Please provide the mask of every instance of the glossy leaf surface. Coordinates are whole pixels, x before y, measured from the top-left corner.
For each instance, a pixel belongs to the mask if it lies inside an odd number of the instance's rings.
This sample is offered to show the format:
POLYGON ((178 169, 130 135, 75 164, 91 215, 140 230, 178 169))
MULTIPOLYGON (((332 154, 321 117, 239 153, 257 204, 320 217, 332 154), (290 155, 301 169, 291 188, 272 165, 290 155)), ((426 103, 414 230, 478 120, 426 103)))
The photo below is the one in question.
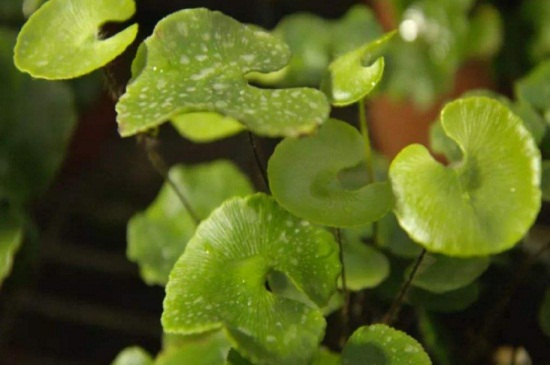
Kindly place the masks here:
POLYGON ((328 96, 332 104, 336 106, 346 106, 356 102, 362 99, 374 89, 381 79, 384 71, 384 60, 382 56, 374 60, 385 48, 395 33, 392 32, 377 40, 362 46, 341 56, 331 63, 327 74, 322 83, 321 87, 328 96), (365 68, 364 64, 368 64, 365 68))
POLYGON ((375 324, 377 325, 364 326, 355 331, 346 344, 342 353, 342 365, 349 365, 381 364, 388 365, 431 365, 430 359, 420 344, 413 338, 403 332, 382 324, 375 324))
POLYGON ((8 276, 11 271, 14 257, 22 242, 23 238, 23 225, 20 217, 4 208, 0 208, 0 286, 5 278, 8 276))
POLYGON ((77 77, 88 73, 103 66, 121 54, 133 41, 137 34, 137 25, 132 25, 119 33, 107 39, 102 39, 100 27, 104 24, 111 21, 124 21, 130 18, 135 12, 135 4, 133 0, 119 0, 114 2, 109 0, 50 0, 33 13, 20 32, 15 50, 15 63, 20 70, 28 73, 35 78, 56 79, 68 79, 77 77))
POLYGON ((272 271, 282 272, 317 305, 324 305, 336 289, 336 280, 340 272, 337 246, 332 235, 292 216, 277 205, 273 199, 262 194, 229 201, 213 212, 211 216, 200 225, 195 235, 174 267, 167 286, 162 319, 164 330, 168 332, 188 334, 224 327, 240 353, 254 363, 263 364, 304 364, 312 357, 324 333, 325 321, 319 310, 307 306, 302 303, 275 295, 266 289, 265 284, 268 274, 272 271))
POLYGON ((404 149, 394 160, 390 168, 390 177, 396 201, 395 211, 400 224, 414 240, 430 251, 442 253, 451 256, 480 256, 500 252, 513 247, 523 236, 532 224, 540 208, 540 154, 531 136, 523 126, 521 120, 498 102, 485 98, 468 98, 449 103, 442 112, 442 124, 445 131, 460 147, 464 156, 462 160, 446 167, 436 162, 424 146, 412 145, 404 149))
POLYGON ((544 296, 543 302, 542 302, 539 314, 539 318, 540 326, 543 331, 546 335, 550 337, 550 289, 548 290, 547 290, 544 296))
MULTIPOLYGON (((487 257, 461 258, 453 258, 442 255, 437 255, 427 254, 420 265, 412 282, 413 285, 428 291, 436 293, 441 293, 455 290, 468 285, 478 278, 488 267, 491 260, 487 257)), ((410 273, 411 267, 407 272, 406 277, 410 273)))
POLYGON ((6 198, 15 205, 21 205, 46 188, 52 180, 64 157, 76 120, 76 114, 71 91, 65 84, 32 79, 26 75, 21 74, 13 65, 12 50, 15 43, 15 35, 8 31, 0 29, 0 109, 3 113, 0 117, 0 199, 6 198))
MULTIPOLYGON (((170 185, 165 183, 154 202, 150 205, 146 211, 135 215, 128 224, 128 255, 129 259, 139 264, 142 277, 146 283, 164 285, 168 280, 168 276, 175 263, 184 250, 188 241, 194 234, 196 227, 195 222, 170 185)), ((189 202, 195 214, 201 219, 205 219, 210 213, 227 199, 237 196, 244 196, 252 193, 253 189, 247 178, 238 168, 228 161, 222 160, 189 167, 179 165, 174 167, 170 171, 170 177, 189 202)))
POLYGON ((339 120, 329 120, 321 127, 316 135, 298 139, 287 138, 278 145, 269 161, 268 172, 270 185, 273 195, 282 206, 294 214, 317 224, 339 227, 348 227, 362 225, 378 220, 391 208, 393 201, 389 182, 379 182, 352 189, 345 188, 337 176, 343 170, 354 167, 363 161, 365 149, 363 139, 356 129, 339 120))
POLYGON ((225 15, 204 9, 190 9, 173 13, 158 23, 152 36, 146 39, 138 55, 139 62, 133 68, 135 79, 128 85, 127 90, 117 104, 119 130, 122 136, 130 136, 157 126, 177 115, 190 112, 216 112, 238 120, 256 134, 268 136, 294 136, 311 133, 327 118, 329 107, 326 98, 318 90, 304 88, 273 90, 260 89, 248 85, 244 75, 252 71, 268 72, 278 70, 287 64, 289 57, 288 47, 282 41, 257 27, 244 25, 225 15))
POLYGON ((215 113, 187 113, 176 116, 172 118, 172 122, 177 131, 184 137, 195 143, 206 143, 225 138, 236 134, 244 130, 244 126, 235 119, 215 113))
POLYGON ((153 365, 153 360, 149 354, 145 351, 139 347, 129 347, 120 352, 115 359, 110 365, 153 365))

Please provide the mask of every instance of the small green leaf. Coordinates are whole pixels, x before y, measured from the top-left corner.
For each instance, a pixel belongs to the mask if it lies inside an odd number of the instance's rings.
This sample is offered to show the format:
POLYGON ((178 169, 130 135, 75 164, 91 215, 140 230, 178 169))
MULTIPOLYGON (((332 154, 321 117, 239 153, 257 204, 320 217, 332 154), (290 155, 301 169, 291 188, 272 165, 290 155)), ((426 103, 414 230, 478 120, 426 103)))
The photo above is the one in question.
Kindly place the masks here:
POLYGON ((115 2, 108 0, 50 0, 32 14, 22 29, 18 37, 15 49, 15 63, 18 68, 36 78, 43 78, 53 80, 75 78, 91 72, 96 69, 101 68, 122 53, 135 39, 138 28, 136 23, 121 32, 107 39, 102 39, 100 27, 110 21, 124 21, 130 18, 135 12, 135 4, 133 0, 119 0, 115 2))
MULTIPOLYGON (((156 199, 145 212, 139 213, 132 217, 128 225, 128 256, 130 260, 139 263, 142 277, 146 283, 164 285, 168 280, 168 276, 175 263, 184 250, 188 241, 194 235, 196 224, 170 185, 165 183, 156 199)), ((229 161, 222 160, 189 167, 179 165, 174 167, 170 171, 170 177, 189 202, 192 209, 199 219, 204 219, 217 207, 227 199, 237 196, 244 196, 253 192, 253 188, 247 178, 229 161)))
POLYGON ((528 103, 540 113, 544 114, 550 110, 550 60, 542 62, 526 76, 515 83, 515 92, 518 99, 528 103))
POLYGON ((188 336, 180 341, 178 345, 162 351, 155 360, 154 365, 224 365, 231 346, 228 339, 222 331, 215 332, 202 335, 188 336))
POLYGON ((270 185, 273 195, 282 206, 294 214, 317 224, 340 227, 348 227, 362 225, 378 220, 391 209, 393 201, 389 182, 379 182, 348 190, 337 177, 340 172, 360 164, 364 159, 365 149, 363 139, 356 129, 343 122, 333 119, 328 121, 321 127, 316 135, 298 139, 287 138, 278 145, 269 161, 268 172, 270 185))
POLYGON ((360 241, 354 240, 343 240, 344 263, 346 276, 346 285, 349 290, 356 291, 360 291, 367 288, 373 288, 379 285, 389 274, 389 263, 385 255, 378 250, 360 241))
POLYGON ((20 246, 23 240, 23 226, 21 218, 16 214, 7 210, 8 209, 1 208, 0 213, 0 286, 5 278, 8 276, 11 271, 14 257, 20 246))
POLYGON ((444 293, 436 294, 422 289, 416 288, 411 289, 408 296, 409 302, 416 306, 418 306, 433 312, 450 313, 463 311, 478 300, 479 296, 479 286, 475 281, 474 283, 456 290, 450 291, 444 293))
POLYGON ((110 365, 153 365, 153 360, 149 354, 140 347, 129 347, 120 352, 115 359, 110 365))
POLYGON ((539 314, 539 318, 540 326, 543 331, 546 335, 550 337, 550 289, 545 292, 544 298, 542 302, 539 314))
POLYGON ((395 212, 400 224, 414 240, 430 251, 442 253, 451 256, 482 256, 504 251, 512 247, 522 238, 533 223, 540 208, 540 154, 530 134, 524 127, 520 119, 498 102, 487 98, 477 97, 458 100, 448 104, 442 112, 442 124, 445 131, 461 148, 464 159, 446 167, 436 162, 424 146, 413 145, 406 148, 395 158, 390 167, 390 177, 396 201, 395 212))
POLYGON ((368 364, 387 365, 432 365, 431 361, 422 347, 416 340, 405 333, 383 324, 375 324, 377 325, 364 326, 355 331, 346 344, 342 353, 342 365, 364 365, 368 364))
MULTIPOLYGON (((424 258, 417 271, 412 283, 415 286, 434 293, 441 293, 455 290, 468 285, 478 278, 488 267, 490 263, 489 257, 459 258, 453 258, 442 255, 437 255, 427 254, 424 258)), ((404 274, 408 277, 412 266, 404 274)))
POLYGON ((254 363, 263 364, 305 364, 313 355, 324 334, 325 322, 320 311, 293 300, 282 298, 267 290, 265 284, 270 271, 278 271, 284 274, 317 305, 324 305, 335 291, 337 278, 340 272, 337 246, 332 235, 292 216, 277 205, 273 199, 262 194, 258 194, 242 199, 236 199, 226 202, 201 224, 171 273, 167 287, 162 321, 165 332, 191 334, 224 327, 239 353, 254 363))
POLYGON ((184 137, 195 143, 206 143, 225 138, 236 134, 244 130, 244 126, 235 119, 215 113, 187 113, 176 116, 172 118, 172 122, 177 131, 184 137))
POLYGON ((546 161, 542 161, 542 176, 541 181, 542 199, 545 201, 550 201, 550 160, 544 160, 546 161))
POLYGON ((135 77, 116 106, 120 133, 125 137, 153 128, 178 115, 190 112, 215 112, 234 118, 259 135, 272 136, 296 136, 313 132, 328 116, 329 106, 323 94, 316 90, 307 88, 272 90, 261 89, 249 86, 244 76, 251 71, 269 72, 282 68, 289 60, 289 51, 284 42, 257 27, 244 25, 225 15, 204 9, 190 9, 173 13, 158 23, 152 36, 146 39, 137 57, 139 61, 134 66, 135 77))
POLYGON ((389 42, 396 33, 392 32, 378 39, 341 56, 330 64, 328 73, 323 80, 321 88, 328 96, 332 104, 336 106, 346 106, 356 102, 362 99, 370 93, 377 85, 381 79, 384 71, 384 58, 380 57, 373 61, 387 46, 389 42), (370 65, 364 68, 364 64, 370 65))

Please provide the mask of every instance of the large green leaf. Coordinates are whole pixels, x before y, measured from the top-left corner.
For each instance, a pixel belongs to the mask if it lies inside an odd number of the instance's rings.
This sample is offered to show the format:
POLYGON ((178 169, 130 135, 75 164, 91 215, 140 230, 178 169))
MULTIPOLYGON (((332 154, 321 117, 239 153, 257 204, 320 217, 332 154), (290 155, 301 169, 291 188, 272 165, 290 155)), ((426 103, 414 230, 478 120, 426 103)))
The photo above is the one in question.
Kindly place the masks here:
POLYGON ((145 351, 139 347, 129 347, 120 352, 115 359, 110 365, 153 365, 153 361, 150 355, 145 351))
POLYGON ((387 249, 389 251, 394 255, 406 258, 414 258, 418 257, 422 249, 419 245, 412 241, 405 231, 400 227, 394 214, 390 212, 383 217, 377 224, 377 236, 376 243, 383 248, 387 249))
POLYGON ((545 294, 544 297, 543 302, 542 302, 539 314, 539 318, 540 326, 543 331, 546 335, 550 337, 550 289, 548 289, 545 294))
POLYGON ((331 63, 327 73, 322 82, 321 87, 328 96, 332 104, 336 106, 346 106, 354 103, 362 99, 372 91, 378 84, 382 77, 384 70, 384 58, 379 56, 396 32, 392 32, 374 41, 366 44, 341 56, 331 63), (368 64, 365 68, 364 64, 368 64))
POLYGON ((158 23, 152 36, 146 39, 138 54, 138 63, 133 66, 135 77, 117 104, 119 129, 122 136, 130 136, 157 126, 167 120, 184 113, 202 111, 216 112, 238 120, 255 133, 267 136, 294 136, 311 133, 327 118, 329 106, 323 94, 316 90, 305 88, 273 90, 260 89, 248 85, 244 75, 252 71, 270 72, 284 67, 289 59, 289 48, 279 39, 254 26, 244 25, 225 15, 204 9, 191 9, 177 12, 168 16, 158 23))
POLYGON ((420 344, 416 340, 405 333, 383 324, 375 324, 377 325, 364 326, 355 331, 346 344, 342 353, 342 365, 364 365, 368 364, 393 365, 431 365, 431 361, 420 344))
POLYGON ((447 167, 436 162, 424 146, 414 145, 405 148, 394 160, 390 168, 390 177, 396 201, 395 211, 400 224, 414 240, 430 251, 442 253, 451 256, 481 256, 504 251, 514 246, 525 234, 533 222, 540 208, 540 154, 530 134, 524 127, 520 119, 498 102, 487 98, 477 97, 458 100, 448 104, 442 112, 442 124, 445 131, 460 147, 464 158, 447 167))
MULTIPOLYGON (((139 264, 142 277, 149 284, 166 284, 170 272, 175 263, 184 250, 187 243, 194 233, 196 228, 195 222, 170 185, 165 183, 154 202, 150 205, 146 211, 136 214, 128 223, 128 255, 129 259, 139 264)), ((194 213, 200 219, 204 219, 217 207, 227 199, 237 196, 244 196, 253 192, 253 188, 247 178, 229 161, 222 160, 189 167, 179 165, 172 168, 169 175, 171 179, 187 199, 194 213)))
POLYGON ((32 79, 16 70, 12 60, 12 50, 15 43, 15 34, 0 28, 0 198, 6 198, 16 205, 22 204, 38 193, 42 192, 50 183, 63 159, 76 119, 76 114, 71 91, 65 84, 32 79))
POLYGON ((5 278, 8 276, 11 271, 14 257, 22 242, 23 238, 23 226, 21 218, 19 215, 0 206, 0 286, 5 278))
MULTIPOLYGON (((422 261, 411 283, 415 286, 434 293, 441 293, 455 290, 468 285, 478 278, 488 267, 490 263, 489 257, 459 258, 453 258, 442 255, 437 255, 427 254, 422 261)), ((412 266, 405 274, 408 278, 412 266)))
POLYGON ((121 32, 104 40, 100 28, 104 24, 111 21, 124 21, 130 18, 135 12, 135 4, 133 0, 119 0, 114 2, 110 0, 50 0, 32 14, 18 36, 14 60, 19 69, 37 78, 54 79, 70 79, 89 73, 103 66, 121 54, 133 41, 137 34, 137 25, 132 25, 121 32))
POLYGON ((305 364, 313 355, 324 334, 325 322, 321 312, 300 302, 278 296, 266 289, 265 282, 270 271, 278 271, 287 275, 294 284, 319 306, 326 304, 336 288, 336 280, 340 272, 338 257, 338 248, 331 234, 291 215, 278 206, 273 199, 262 194, 258 194, 242 199, 236 199, 226 202, 201 224, 171 273, 167 287, 162 322, 165 331, 184 334, 197 333, 217 328, 224 327, 240 353, 256 364, 305 364))
POLYGON ((179 345, 163 351, 154 361, 154 365, 224 365, 231 346, 226 336, 220 330, 209 334, 197 336, 187 336, 179 345))
POLYGON ((364 141, 356 129, 343 122, 333 119, 324 124, 316 135, 298 139, 287 138, 278 145, 269 161, 268 170, 270 186, 274 196, 283 207, 298 216, 319 224, 340 227, 346 227, 362 225, 378 220, 391 209, 393 201, 389 182, 379 182, 352 189, 345 188, 337 175, 343 170, 351 168, 361 163, 364 159, 364 141))
POLYGON ((244 129, 244 126, 235 119, 215 113, 204 113, 198 112, 196 113, 185 113, 172 118, 172 122, 177 131, 184 137, 195 143, 206 143, 231 136, 240 132, 244 129))

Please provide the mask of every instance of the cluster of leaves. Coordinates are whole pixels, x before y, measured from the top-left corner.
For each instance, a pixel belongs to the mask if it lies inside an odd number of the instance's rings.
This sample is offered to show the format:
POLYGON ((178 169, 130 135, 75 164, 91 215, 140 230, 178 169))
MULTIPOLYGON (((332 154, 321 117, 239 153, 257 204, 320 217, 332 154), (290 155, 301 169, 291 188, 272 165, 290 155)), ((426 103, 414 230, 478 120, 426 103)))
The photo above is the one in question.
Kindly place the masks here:
MULTIPOLYGON (((448 104, 441 113, 438 144, 452 163, 443 167, 422 145, 407 146, 388 166, 372 153, 364 113, 364 101, 382 80, 385 52, 396 33, 381 34, 367 8, 354 8, 341 21, 327 22, 302 14, 282 22, 273 33, 206 9, 188 9, 171 14, 158 23, 152 35, 142 42, 132 65, 132 78, 116 106, 120 134, 125 137, 146 133, 168 121, 174 124, 181 134, 199 143, 223 138, 244 129, 264 137, 284 137, 269 160, 267 173, 272 196, 255 192, 247 178, 229 161, 217 161, 196 166, 174 166, 156 201, 144 212, 136 215, 128 224, 128 257, 139 264, 145 282, 167 286, 162 323, 166 334, 163 349, 154 359, 138 347, 126 349, 113 364, 340 364, 432 364, 430 359, 417 340, 385 323, 361 326, 347 340, 339 355, 321 348, 328 313, 348 305, 347 290, 360 291, 413 275, 409 302, 431 311, 458 311, 475 302, 480 291, 476 281, 491 264, 491 256, 514 247, 533 224, 541 204, 541 160, 536 130, 546 131, 549 103, 539 91, 548 89, 546 71, 536 71, 518 84, 518 97, 541 124, 532 123, 515 108, 485 96, 466 97, 448 104), (343 121, 328 118, 331 108, 357 104, 361 111, 361 132, 343 121), (404 270, 390 270, 396 257, 411 259, 418 255, 424 259, 404 270), (250 80, 278 80, 284 88, 266 89, 250 85, 250 80), (311 49, 314 45, 324 61, 304 71, 311 49), (355 39, 356 29, 373 30, 355 39), (299 86, 317 84, 321 90, 299 86), (293 33, 312 38, 297 40, 293 33)), ((73 79, 105 65, 126 49, 138 33, 136 24, 104 40, 99 29, 104 22, 129 20, 135 10, 134 1, 50 0, 32 15, 18 36, 14 59, 18 68, 39 79, 73 79)), ((542 329, 548 327, 548 298, 541 312, 542 329)), ((442 21, 449 15, 450 9, 437 10, 434 17, 442 21)), ((428 0, 423 2, 427 14, 436 10, 428 0)), ((459 42, 455 38, 445 40, 449 46, 459 42)), ((461 4, 459 9, 465 13, 470 4, 461 4)))

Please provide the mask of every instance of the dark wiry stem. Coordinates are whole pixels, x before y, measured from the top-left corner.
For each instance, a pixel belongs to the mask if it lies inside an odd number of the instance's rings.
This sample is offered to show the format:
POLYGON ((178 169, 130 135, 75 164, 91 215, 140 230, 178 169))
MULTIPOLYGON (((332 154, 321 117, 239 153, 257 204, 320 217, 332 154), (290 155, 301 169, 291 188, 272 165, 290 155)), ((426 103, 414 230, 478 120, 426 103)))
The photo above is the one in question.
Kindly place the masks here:
POLYGON ((269 192, 269 185, 265 167, 264 166, 260 157, 253 134, 249 131, 248 132, 248 139, 252 149, 258 169, 262 177, 262 179, 265 185, 266 191, 269 192))
POLYGON ((200 219, 183 193, 169 175, 169 168, 158 151, 157 147, 158 145, 158 141, 156 137, 149 134, 140 134, 137 139, 143 143, 149 159, 153 167, 163 178, 167 182, 179 199, 196 225, 200 223, 200 219))
POLYGON ((391 325, 393 321, 398 315, 402 305, 404 299, 421 264, 426 254, 426 250, 422 249, 408 278, 406 282, 402 286, 399 294, 393 302, 389 310, 383 318, 382 323, 389 325, 391 325))
POLYGON ((341 265, 341 274, 342 288, 344 296, 344 302, 341 313, 342 319, 342 332, 340 341, 342 346, 346 342, 348 334, 349 328, 349 316, 350 298, 350 294, 347 288, 346 275, 345 270, 344 255, 342 237, 340 228, 336 228, 335 232, 337 241, 339 246, 339 258, 341 265))

